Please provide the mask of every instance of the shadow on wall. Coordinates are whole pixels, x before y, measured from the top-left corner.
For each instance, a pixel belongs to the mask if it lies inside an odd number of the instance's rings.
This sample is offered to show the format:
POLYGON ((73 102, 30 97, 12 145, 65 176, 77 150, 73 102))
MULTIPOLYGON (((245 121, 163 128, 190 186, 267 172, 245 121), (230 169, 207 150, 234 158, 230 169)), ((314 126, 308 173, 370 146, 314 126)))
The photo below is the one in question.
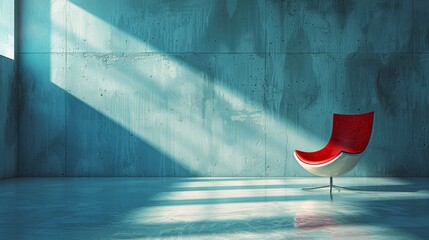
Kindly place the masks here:
MULTIPOLYGON (((114 0, 109 4, 101 4, 97 1, 71 0, 72 3, 106 22, 110 25, 138 38, 141 42, 165 53, 196 53, 200 52, 213 53, 259 53, 263 58, 265 50, 264 27, 265 1, 259 0, 244 1, 240 0, 228 1, 224 0, 218 1, 200 1, 196 0, 182 1, 169 0, 161 2, 154 0, 145 1, 131 0, 126 2, 114 0)), ((136 51, 136 49, 127 49, 125 44, 117 46, 119 51, 136 51)), ((114 44, 118 39, 106 39, 114 44)), ((109 50, 117 50, 113 48, 109 50)))
MULTIPOLYGON (((141 139, 141 138, 131 131, 125 129, 118 124, 87 105, 83 102, 70 95, 67 95, 67 108, 66 119, 67 137, 66 174, 69 176, 198 176, 197 172, 186 169, 176 160, 167 155, 162 150, 157 149, 141 139), (98 148, 98 152, 93 150, 98 148)), ((154 129, 155 132, 161 129, 154 129)))
POLYGON ((0 159, 0 178, 16 177, 17 171, 18 131, 17 123, 18 99, 18 93, 17 82, 15 76, 15 61, 0 55, 0 152, 2 155, 0 159))

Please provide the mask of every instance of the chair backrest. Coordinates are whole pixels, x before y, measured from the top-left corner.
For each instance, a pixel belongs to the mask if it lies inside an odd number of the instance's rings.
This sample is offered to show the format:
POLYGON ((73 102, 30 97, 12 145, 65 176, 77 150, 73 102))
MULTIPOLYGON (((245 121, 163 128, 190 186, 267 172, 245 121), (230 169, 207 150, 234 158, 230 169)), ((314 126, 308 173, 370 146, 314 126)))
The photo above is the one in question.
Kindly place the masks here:
POLYGON ((362 114, 352 115, 334 114, 333 121, 333 127, 331 137, 329 143, 339 148, 344 152, 352 154, 360 153, 364 151, 369 142, 372 130, 374 112, 370 112, 362 114))

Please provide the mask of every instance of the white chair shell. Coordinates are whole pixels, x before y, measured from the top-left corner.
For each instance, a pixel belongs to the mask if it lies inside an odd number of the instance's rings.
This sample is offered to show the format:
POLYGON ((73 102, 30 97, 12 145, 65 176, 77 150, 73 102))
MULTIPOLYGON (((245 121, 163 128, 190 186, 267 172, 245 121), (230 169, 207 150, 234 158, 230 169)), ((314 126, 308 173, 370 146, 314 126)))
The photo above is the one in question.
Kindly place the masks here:
POLYGON ((344 174, 348 172, 354 168, 362 157, 363 153, 357 154, 350 154, 342 152, 336 157, 332 160, 328 162, 321 164, 308 164, 301 161, 294 151, 294 156, 297 161, 303 168, 312 173, 318 176, 327 177, 336 177, 344 174))

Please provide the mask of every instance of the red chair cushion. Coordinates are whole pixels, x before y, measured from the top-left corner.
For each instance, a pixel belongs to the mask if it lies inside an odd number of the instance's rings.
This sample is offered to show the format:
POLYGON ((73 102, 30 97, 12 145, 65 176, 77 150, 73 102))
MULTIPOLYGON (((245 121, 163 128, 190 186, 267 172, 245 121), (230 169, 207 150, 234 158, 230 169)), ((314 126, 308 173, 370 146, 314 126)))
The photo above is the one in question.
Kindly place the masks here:
POLYGON ((333 125, 331 137, 327 145, 323 148, 314 152, 305 152, 297 150, 295 152, 298 158, 304 163, 317 165, 331 161, 342 152, 353 154, 357 154, 363 152, 368 144, 371 135, 373 123, 373 118, 374 112, 369 112, 369 113, 354 115, 350 115, 334 114, 333 125))
POLYGON ((329 145, 328 145, 323 148, 317 151, 313 152, 305 152, 297 150, 295 150, 295 152, 298 158, 304 163, 317 165, 325 163, 330 161, 337 157, 341 152, 341 148, 329 145))

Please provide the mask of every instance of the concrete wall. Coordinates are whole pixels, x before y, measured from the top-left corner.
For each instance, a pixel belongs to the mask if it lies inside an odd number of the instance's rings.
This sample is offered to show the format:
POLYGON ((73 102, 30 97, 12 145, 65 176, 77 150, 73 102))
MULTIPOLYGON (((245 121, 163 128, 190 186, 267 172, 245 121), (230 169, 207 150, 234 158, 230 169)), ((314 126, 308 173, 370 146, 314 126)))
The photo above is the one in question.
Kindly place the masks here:
POLYGON ((0 179, 5 178, 13 177, 17 176, 17 163, 18 139, 17 116, 18 103, 17 98, 18 91, 15 76, 15 61, 4 57, 0 55, 0 179))
POLYGON ((349 176, 429 176, 428 125, 429 2, 422 0, 375 1, 371 0, 340 1, 208 0, 159 1, 117 0, 56 0, 22 0, 20 7, 21 33, 19 58, 23 98, 20 114, 20 176, 310 176, 293 159, 293 149, 313 150, 323 147, 329 137, 333 113, 357 113, 375 111, 374 132, 365 156, 349 176))

